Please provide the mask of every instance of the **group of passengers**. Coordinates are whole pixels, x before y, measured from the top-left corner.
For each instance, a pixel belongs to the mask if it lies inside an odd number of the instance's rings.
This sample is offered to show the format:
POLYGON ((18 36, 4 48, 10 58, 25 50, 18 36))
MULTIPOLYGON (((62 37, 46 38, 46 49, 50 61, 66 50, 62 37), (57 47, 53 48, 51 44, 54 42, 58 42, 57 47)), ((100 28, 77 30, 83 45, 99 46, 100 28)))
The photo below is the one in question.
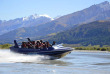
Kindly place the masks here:
POLYGON ((44 42, 41 40, 37 40, 39 41, 35 41, 23 42, 22 43, 21 47, 24 48, 28 48, 41 49, 46 49, 50 47, 52 47, 53 44, 54 45, 55 45, 55 41, 53 41, 53 42, 52 46, 51 44, 50 45, 48 41, 44 42))

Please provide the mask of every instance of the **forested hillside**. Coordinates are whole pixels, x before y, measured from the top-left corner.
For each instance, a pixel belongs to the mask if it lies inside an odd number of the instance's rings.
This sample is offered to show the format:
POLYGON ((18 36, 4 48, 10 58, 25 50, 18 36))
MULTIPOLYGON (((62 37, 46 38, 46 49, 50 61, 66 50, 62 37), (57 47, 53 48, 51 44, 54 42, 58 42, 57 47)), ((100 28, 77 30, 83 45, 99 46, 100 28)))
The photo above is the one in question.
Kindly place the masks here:
POLYGON ((110 45, 110 21, 94 21, 96 22, 87 23, 89 24, 84 24, 74 29, 70 29, 70 30, 59 33, 50 39, 48 40, 53 41, 53 40, 56 41, 58 43, 72 44, 76 44, 89 45, 89 44, 94 45, 110 45))

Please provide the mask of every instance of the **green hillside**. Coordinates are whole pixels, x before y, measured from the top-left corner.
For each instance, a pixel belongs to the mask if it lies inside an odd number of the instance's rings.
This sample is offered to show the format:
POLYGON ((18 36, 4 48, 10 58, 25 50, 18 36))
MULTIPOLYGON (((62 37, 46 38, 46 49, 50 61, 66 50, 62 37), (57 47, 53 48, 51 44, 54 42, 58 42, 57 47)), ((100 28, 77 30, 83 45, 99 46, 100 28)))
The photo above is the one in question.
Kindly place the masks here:
POLYGON ((85 45, 85 46, 90 44, 93 45, 102 45, 100 46, 105 45, 110 45, 110 21, 94 21, 96 22, 87 23, 89 24, 84 24, 80 26, 75 28, 76 29, 70 29, 70 30, 59 33, 53 37, 49 39, 49 41, 53 41, 54 40, 58 43, 73 44, 80 44, 85 45))

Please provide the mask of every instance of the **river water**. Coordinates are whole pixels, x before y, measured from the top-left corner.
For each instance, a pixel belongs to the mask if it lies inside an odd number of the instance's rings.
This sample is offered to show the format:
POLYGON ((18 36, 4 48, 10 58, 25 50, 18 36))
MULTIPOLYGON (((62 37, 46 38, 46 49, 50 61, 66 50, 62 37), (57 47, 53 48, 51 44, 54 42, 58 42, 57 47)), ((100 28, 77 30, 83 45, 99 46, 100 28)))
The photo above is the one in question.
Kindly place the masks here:
POLYGON ((13 53, 8 50, 0 50, 0 74, 110 74, 110 53, 104 52, 86 52, 74 51, 70 54, 69 54, 63 58, 56 60, 48 60, 49 58, 48 56, 32 55, 26 55, 13 53))

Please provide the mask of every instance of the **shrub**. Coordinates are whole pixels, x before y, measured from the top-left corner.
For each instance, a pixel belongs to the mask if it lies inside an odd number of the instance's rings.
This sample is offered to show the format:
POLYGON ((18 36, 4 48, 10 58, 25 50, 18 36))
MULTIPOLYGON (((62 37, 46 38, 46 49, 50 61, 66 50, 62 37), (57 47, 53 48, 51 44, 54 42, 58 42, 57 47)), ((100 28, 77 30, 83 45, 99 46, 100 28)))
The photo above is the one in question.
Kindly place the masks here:
POLYGON ((0 49, 9 49, 9 47, 13 46, 10 44, 2 44, 4 45, 0 45, 0 49))

